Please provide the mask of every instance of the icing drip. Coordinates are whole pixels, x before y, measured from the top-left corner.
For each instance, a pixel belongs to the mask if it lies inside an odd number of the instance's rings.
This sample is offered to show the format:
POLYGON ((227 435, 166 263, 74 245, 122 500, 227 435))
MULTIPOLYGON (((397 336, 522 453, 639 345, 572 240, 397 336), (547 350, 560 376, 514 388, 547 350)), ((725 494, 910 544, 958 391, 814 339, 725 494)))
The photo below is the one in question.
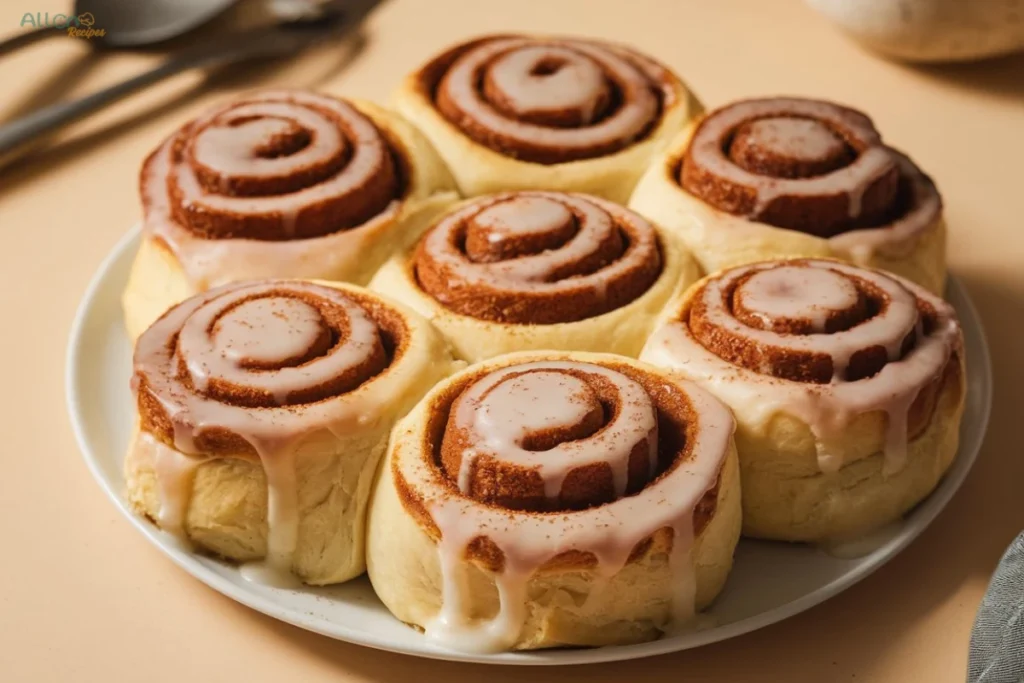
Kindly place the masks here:
POLYGON ((150 434, 144 432, 139 435, 137 447, 145 453, 152 464, 155 474, 159 507, 156 521, 161 529, 170 535, 180 544, 187 547, 190 543, 185 526, 191 491, 195 472, 202 460, 187 456, 176 450, 168 447, 150 434))
POLYGON ((371 120, 342 100, 298 91, 267 91, 215 110, 178 130, 147 159, 140 176, 146 231, 160 240, 174 253, 196 290, 232 281, 261 277, 325 277, 355 263, 366 238, 398 215, 401 188, 388 142, 371 120))
MULTIPOLYGON (((753 313, 762 319, 779 320, 810 319, 815 334, 795 335, 770 329, 751 328, 735 317, 730 310, 718 303, 725 300, 726 294, 750 270, 736 269, 707 283, 701 295, 701 311, 710 325, 763 347, 781 348, 828 356, 831 361, 833 382, 842 381, 855 353, 877 346, 884 348, 889 359, 897 358, 906 337, 915 330, 919 319, 916 296, 897 281, 883 277, 874 277, 870 280, 884 295, 884 312, 847 329, 824 335, 826 321, 831 314, 841 313, 856 302, 857 290, 847 276, 859 273, 856 269, 846 269, 830 262, 802 262, 798 265, 762 269, 737 287, 737 291, 744 304, 756 304, 753 313)), ((766 375, 774 374, 770 366, 763 366, 766 375)))
POLYGON ((696 293, 682 321, 668 322, 651 337, 640 357, 659 366, 681 369, 688 376, 710 387, 750 423, 762 426, 778 413, 790 414, 808 425, 815 437, 820 470, 834 473, 845 464, 835 453, 841 450, 849 423, 860 415, 880 411, 888 417, 883 444, 883 474, 890 475, 901 470, 906 462, 909 412, 922 389, 941 376, 954 353, 959 353, 962 341, 954 311, 948 304, 919 287, 894 276, 829 261, 803 260, 743 266, 708 280, 696 293), (772 319, 810 317, 814 331, 795 333, 750 327, 731 315, 723 292, 738 283, 745 303, 772 319), (879 311, 842 329, 823 331, 822 321, 837 315, 840 320, 852 304, 850 286, 869 288, 881 300, 879 311), (809 358, 825 357, 833 370, 823 383, 779 374, 792 371, 786 360, 795 352, 807 352, 809 358), (717 354, 729 351, 702 340, 704 323, 738 341, 727 346, 745 345, 765 360, 756 368, 744 363, 748 356, 736 355, 734 363, 717 354), (881 347, 885 354, 882 367, 857 378, 846 377, 855 358, 864 350, 881 347), (935 313, 928 331, 923 324, 918 307, 923 304, 935 313), (783 354, 781 362, 756 350, 773 349, 783 354), (772 295, 784 288, 791 296, 786 302, 772 295))
POLYGON ((921 174, 904 156, 884 145, 870 119, 857 111, 822 101, 788 98, 740 101, 709 114, 696 130, 687 148, 679 179, 685 190, 720 210, 755 221, 829 238, 851 231, 878 230, 907 216, 904 186, 921 174))
MULTIPOLYGON (((198 462, 215 457, 251 458, 247 448, 257 456, 265 474, 267 489, 267 550, 265 560, 243 568, 245 577, 278 585, 294 585, 290 570, 300 528, 295 456, 304 440, 321 432, 341 434, 368 423, 367 414, 392 398, 379 383, 367 382, 388 364, 377 323, 351 294, 331 287, 285 281, 229 285, 188 300, 170 310, 139 338, 135 354, 134 388, 138 397, 155 401, 170 427, 175 449, 156 448, 155 470, 161 497, 161 527, 180 534, 183 511, 187 509, 190 474, 198 462)), ((151 435, 143 434, 143 443, 157 442, 151 435)))
MULTIPOLYGON (((480 502, 460 470, 457 476, 461 493, 454 493, 443 484, 452 471, 440 469, 429 455, 401 468, 410 489, 425 493, 424 506, 440 533, 437 545, 443 592, 440 612, 425 626, 428 638, 448 648, 484 652, 508 649, 516 643, 528 615, 529 582, 544 564, 568 552, 577 551, 593 556, 591 596, 624 568, 636 546, 662 529, 672 530, 672 545, 668 560, 671 579, 670 618, 677 625, 694 617, 696 588, 692 555, 696 506, 715 485, 728 452, 733 428, 732 414, 706 392, 688 383, 683 387, 694 423, 687 424, 686 449, 664 473, 653 479, 645 461, 642 489, 631 494, 619 484, 611 501, 577 510, 530 511, 480 502), (482 537, 500 551, 501 568, 489 572, 497 588, 499 607, 493 615, 472 614, 468 599, 470 566, 466 556, 472 543, 482 537)), ((463 425, 478 462, 484 453, 563 482, 566 471, 603 461, 613 470, 625 450, 656 446, 656 429, 651 398, 639 382, 610 367, 575 361, 538 361, 500 368, 477 379, 453 404, 443 451, 455 425, 463 425), (587 420, 586 385, 601 386, 620 397, 619 410, 606 425, 587 435, 573 434, 573 427, 587 420), (542 451, 524 450, 526 440, 554 429, 567 430, 568 437, 542 451)), ((558 488, 545 486, 545 495, 554 494, 558 488)))
POLYGON ((661 273, 661 256, 657 233, 645 219, 621 207, 586 195, 536 192, 498 194, 475 201, 444 218, 422 238, 414 260, 420 286, 440 302, 465 315, 504 322, 546 324, 578 320, 608 312, 641 296, 661 273))
POLYGON ((894 246, 914 244, 916 237, 935 225, 942 215, 942 201, 934 183, 904 155, 890 148, 889 152, 895 156, 899 164, 905 199, 905 206, 901 214, 894 219, 874 227, 848 231, 829 238, 829 246, 836 253, 855 263, 864 264, 870 262, 879 251, 892 251, 894 246))
POLYGON ((445 71, 436 87, 436 104, 443 115, 475 141, 509 156, 538 163, 551 164, 596 157, 621 150, 644 136, 657 122, 671 77, 666 70, 640 55, 607 44, 578 40, 545 40, 526 38, 490 38, 467 45, 445 71))

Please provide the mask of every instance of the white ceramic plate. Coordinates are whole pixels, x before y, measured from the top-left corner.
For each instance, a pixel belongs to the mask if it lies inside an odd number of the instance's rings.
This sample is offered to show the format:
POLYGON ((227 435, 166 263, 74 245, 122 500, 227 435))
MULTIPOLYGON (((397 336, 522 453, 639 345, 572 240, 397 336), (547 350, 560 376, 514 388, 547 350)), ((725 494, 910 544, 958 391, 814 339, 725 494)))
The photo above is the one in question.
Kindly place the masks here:
POLYGON ((87 291, 72 329, 68 352, 67 379, 68 405, 74 430, 88 465, 106 493, 137 529, 181 567, 219 592, 267 615, 334 638, 366 646, 425 657, 506 664, 555 664, 590 663, 637 658, 690 648, 740 635, 797 614, 841 592, 884 564, 920 534, 950 500, 966 476, 977 455, 989 417, 992 381, 989 357, 980 320, 963 287, 952 278, 948 294, 959 313, 965 332, 969 374, 967 407, 961 431, 961 452, 938 489, 899 523, 875 535, 863 556, 845 559, 808 547, 742 540, 728 585, 709 613, 701 630, 639 645, 484 655, 456 653, 433 646, 418 632, 395 620, 378 600, 365 577, 337 587, 291 591, 258 586, 244 580, 235 567, 183 551, 147 521, 132 514, 123 496, 122 462, 134 415, 129 389, 131 347, 122 327, 120 297, 138 241, 138 230, 131 231, 105 260, 87 291))

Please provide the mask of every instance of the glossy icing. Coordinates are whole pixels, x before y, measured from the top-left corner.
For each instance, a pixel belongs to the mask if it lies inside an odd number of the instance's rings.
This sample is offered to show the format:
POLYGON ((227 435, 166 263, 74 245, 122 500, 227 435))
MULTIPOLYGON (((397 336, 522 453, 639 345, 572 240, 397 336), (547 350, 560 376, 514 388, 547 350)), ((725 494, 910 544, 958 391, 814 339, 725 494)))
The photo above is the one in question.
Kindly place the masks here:
POLYGON ((919 287, 894 276, 829 261, 806 260, 788 264, 769 263, 738 267, 710 280, 695 294, 709 304, 708 315, 725 327, 747 337, 762 348, 799 349, 829 356, 834 374, 829 384, 793 381, 727 362, 696 340, 686 321, 674 320, 663 325, 649 340, 640 357, 656 365, 674 369, 710 388, 750 424, 762 428, 774 415, 782 413, 794 416, 808 425, 815 437, 821 471, 836 471, 845 464, 834 454, 853 418, 879 410, 888 417, 883 448, 885 473, 898 472, 906 460, 908 411, 922 389, 942 374, 953 353, 958 353, 963 342, 953 307, 919 287), (831 305, 848 301, 849 278, 866 281, 886 296, 889 304, 871 318, 842 331, 795 335, 748 327, 730 315, 721 293, 728 283, 755 273, 746 283, 754 302, 789 315, 819 316, 823 301, 831 305), (875 345, 885 348, 890 361, 875 375, 849 382, 843 377, 854 352, 875 345), (931 329, 926 332, 916 304, 920 299, 936 312, 931 329), (786 303, 777 302, 768 292, 783 283, 793 297, 786 303), (903 354, 900 349, 908 335, 914 335, 914 345, 903 354), (815 288, 801 287, 811 278, 815 281, 815 288))
POLYGON ((323 278, 357 264, 364 244, 381 226, 396 219, 402 204, 398 197, 383 203, 377 214, 358 225, 339 225, 319 236, 294 239, 296 220, 312 220, 318 204, 358 199, 390 153, 388 143, 372 121, 348 103, 332 98, 299 91, 268 91, 208 113, 163 143, 147 161, 141 176, 141 193, 145 211, 144 230, 170 248, 196 291, 238 280, 265 277, 323 278), (198 234, 181 222, 180 210, 212 220, 217 217, 236 222, 256 221, 276 225, 277 239, 211 238, 198 234), (308 144, 288 154, 267 155, 266 149, 282 136, 295 134, 298 129, 308 135, 308 144), (175 153, 176 147, 185 144, 191 151, 191 162, 175 153), (242 185, 265 188, 258 194, 237 194, 242 185))
POLYGON ((231 284, 188 300, 170 310, 139 338, 135 352, 133 388, 158 402, 173 431, 173 449, 144 432, 139 441, 153 451, 160 501, 160 524, 171 533, 181 534, 194 467, 211 457, 253 457, 243 452, 208 452, 197 442, 212 431, 238 436, 255 451, 266 478, 268 498, 266 559, 243 569, 248 577, 280 585, 294 584, 290 571, 299 525, 295 454, 304 440, 324 432, 341 437, 372 422, 377 412, 395 398, 386 383, 370 381, 387 363, 377 325, 358 302, 341 290, 303 282, 283 281, 231 284))
MULTIPOLYGON (((697 423, 691 426, 687 454, 638 492, 589 509, 542 513, 508 509, 481 503, 444 486, 444 474, 428 459, 419 459, 401 471, 412 489, 426 493, 425 508, 440 532, 437 548, 443 586, 441 611, 426 626, 427 636, 439 644, 460 650, 498 651, 514 645, 525 622, 527 590, 531 578, 547 561, 573 549, 593 555, 597 563, 590 571, 595 589, 623 569, 636 545, 663 528, 672 530, 672 549, 668 559, 671 576, 671 622, 679 624, 694 616, 695 582, 692 556, 694 513, 699 500, 715 485, 729 450, 734 423, 729 411, 705 391, 686 382, 685 391, 697 423), (483 619, 469 613, 466 552, 470 543, 483 534, 502 552, 502 569, 493 575, 500 602, 497 613, 483 619)), ((633 394, 642 387, 613 368, 577 361, 535 361, 498 369, 482 377, 468 389, 469 399, 454 409, 456 422, 469 422, 481 439, 481 447, 507 461, 539 466, 545 478, 560 482, 566 468, 593 461, 607 461, 614 468, 625 443, 651 443, 650 398, 633 394), (524 453, 520 443, 524 433, 580 418, 576 405, 581 386, 567 378, 590 374, 615 382, 623 395, 624 423, 615 420, 591 437, 578 440, 576 449, 566 449, 570 441, 533 454, 524 453)))
POLYGON ((658 117, 661 104, 655 88, 661 69, 639 58, 628 59, 616 49, 596 42, 515 38, 496 38, 471 47, 452 64, 439 85, 441 91, 465 117, 481 128, 516 145, 547 150, 566 159, 585 158, 596 148, 626 146, 646 133, 658 117), (558 115, 569 116, 574 125, 545 125, 539 121, 558 115), (614 109, 607 108, 616 98, 620 101, 614 109))

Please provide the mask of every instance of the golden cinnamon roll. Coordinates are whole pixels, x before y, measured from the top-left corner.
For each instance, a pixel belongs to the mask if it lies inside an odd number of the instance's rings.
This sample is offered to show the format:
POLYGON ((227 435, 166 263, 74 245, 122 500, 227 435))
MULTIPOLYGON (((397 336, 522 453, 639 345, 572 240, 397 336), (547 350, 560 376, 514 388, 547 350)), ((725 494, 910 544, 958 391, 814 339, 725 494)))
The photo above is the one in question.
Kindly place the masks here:
POLYGON ((739 489, 731 413, 707 392, 645 364, 610 354, 563 354, 549 352, 512 354, 475 365, 437 385, 396 428, 370 504, 367 567, 377 595, 400 620, 423 628, 430 639, 453 649, 484 651, 638 642, 656 637, 663 629, 682 625, 713 600, 725 583, 739 533, 739 489))
POLYGON ((139 181, 145 217, 143 239, 123 298, 128 330, 133 339, 169 307, 199 291, 234 281, 268 277, 325 279, 365 284, 391 253, 411 238, 457 196, 450 174, 427 140, 402 118, 367 102, 339 99, 310 92, 278 90, 254 93, 217 108, 180 128, 146 159, 139 181))
POLYGON ((139 512, 196 549, 247 564, 242 568, 253 578, 281 583, 293 574, 311 585, 344 581, 364 572, 365 512, 373 475, 392 426, 434 383, 454 369, 445 344, 427 322, 408 310, 355 286, 272 280, 230 284, 193 297, 170 309, 139 338, 135 352, 132 384, 139 415, 139 429, 133 437, 125 465, 129 502, 139 512))
POLYGON ((413 246, 396 254, 374 277, 371 288, 392 296, 428 318, 449 338, 458 355, 472 362, 517 350, 550 349, 612 352, 636 357, 653 327, 656 317, 670 297, 695 280, 698 269, 677 241, 666 237, 644 218, 618 205, 589 195, 531 191, 503 193, 470 200, 445 215, 413 246))
POLYGON ((594 40, 513 35, 485 36, 450 48, 407 77, 396 95, 395 107, 430 138, 451 169, 460 189, 468 197, 500 191, 532 189, 585 192, 623 203, 656 152, 700 110, 700 105, 676 75, 650 58, 625 47, 594 40))
POLYGON ((902 154, 885 145, 870 119, 860 112, 828 102, 793 98, 775 98, 735 102, 712 112, 683 132, 645 174, 629 205, 682 237, 706 272, 749 262, 786 257, 834 257, 863 266, 889 270, 941 294, 946 274, 945 231, 941 199, 932 181, 902 154))
POLYGON ((899 518, 933 490, 955 456, 966 388, 961 330, 953 309, 938 297, 897 276, 828 260, 789 260, 746 265, 718 273, 697 283, 667 313, 667 320, 649 340, 640 358, 701 384, 732 408, 738 420, 737 440, 742 475, 744 534, 756 537, 798 541, 820 541, 849 538, 899 518))

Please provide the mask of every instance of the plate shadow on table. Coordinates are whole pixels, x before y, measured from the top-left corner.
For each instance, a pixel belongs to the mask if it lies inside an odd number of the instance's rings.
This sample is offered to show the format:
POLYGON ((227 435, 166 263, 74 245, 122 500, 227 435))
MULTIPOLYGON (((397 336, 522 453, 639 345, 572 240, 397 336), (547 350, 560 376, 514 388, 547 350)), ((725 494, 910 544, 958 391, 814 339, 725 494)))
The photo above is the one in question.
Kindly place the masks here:
MULTIPOLYGON (((836 676, 868 675, 887 653, 900 647, 900 638, 968 581, 983 585, 1003 550, 1002 534, 995 540, 972 532, 979 511, 991 502, 990 479, 1003 477, 1008 490, 1018 478, 1006 475, 990 453, 976 466, 984 472, 971 474, 963 489, 929 529, 903 553, 867 579, 826 603, 775 625, 729 640, 687 651, 648 658, 643 664, 624 662, 543 668, 453 663, 384 652, 348 644, 290 626, 220 597, 239 611, 239 618, 255 619, 273 635, 290 641, 291 645, 370 681, 386 675, 390 680, 449 681, 454 677, 485 677, 495 683, 557 680, 568 682, 622 681, 636 676, 637 666, 642 666, 644 680, 677 683, 683 670, 687 681, 721 681, 721 674, 750 675, 756 671, 758 681, 796 682, 827 672, 836 676), (808 633, 830 634, 814 651, 802 650, 799 658, 794 658, 792 648, 780 648, 779 643, 796 643, 808 633), (961 544, 956 553, 950 553, 950 538, 961 544), (858 618, 840 619, 837 615, 854 615, 858 618), (878 610, 879 605, 894 606, 878 610)), ((953 632, 942 646, 966 650, 969 624, 961 631, 953 632)), ((1004 526, 1019 524, 1024 513, 1013 524, 1007 519, 1004 526)), ((1006 541, 1014 534, 1007 527, 1006 541)))

